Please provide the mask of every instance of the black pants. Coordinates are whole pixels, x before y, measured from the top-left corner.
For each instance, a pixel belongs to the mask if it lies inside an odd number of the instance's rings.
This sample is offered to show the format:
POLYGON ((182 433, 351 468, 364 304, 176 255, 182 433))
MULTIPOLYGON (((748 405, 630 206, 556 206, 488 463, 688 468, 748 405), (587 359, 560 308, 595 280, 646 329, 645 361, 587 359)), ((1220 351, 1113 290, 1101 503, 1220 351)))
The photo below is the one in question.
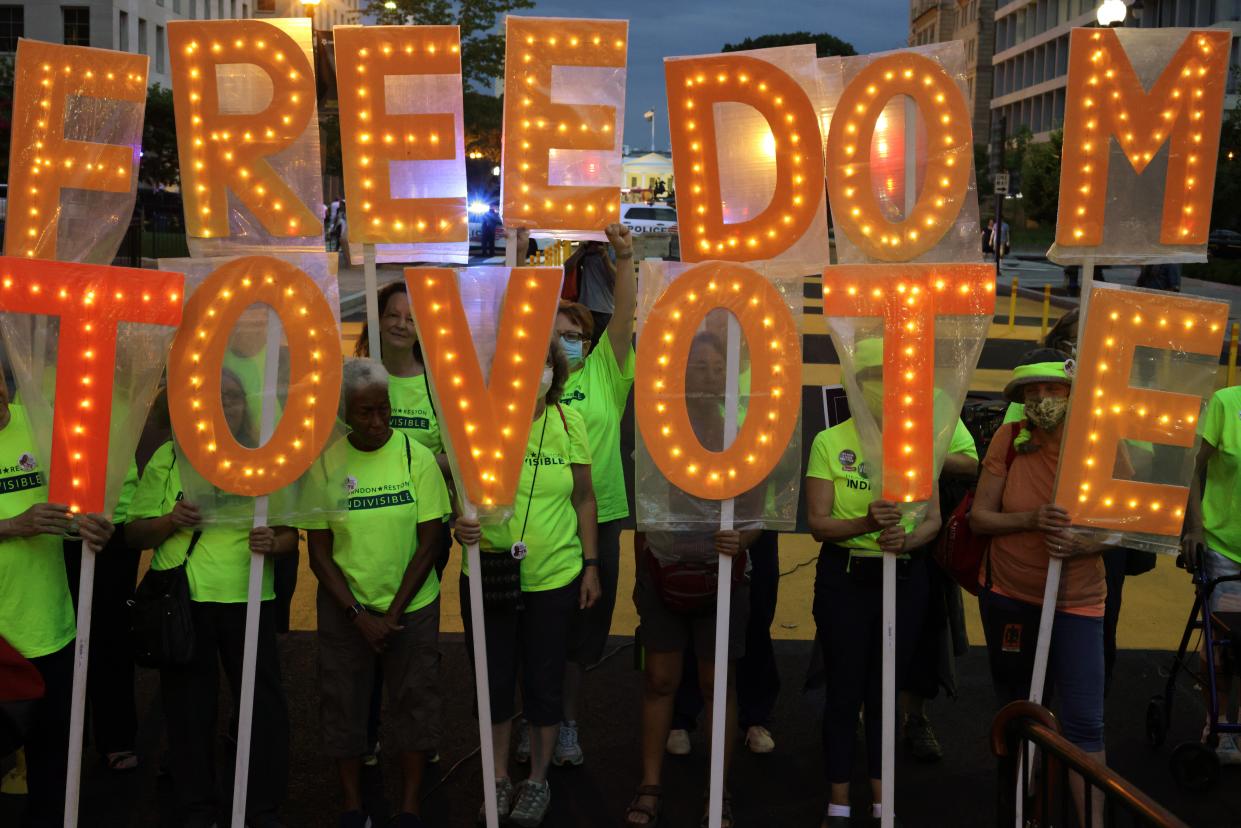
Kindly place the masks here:
POLYGON ((294 549, 291 553, 275 557, 273 564, 273 587, 275 595, 275 613, 276 633, 289 633, 291 618, 291 604, 297 585, 300 562, 300 549, 294 549))
MULTIPOLYGON (((739 726, 743 731, 752 726, 768 727, 781 686, 770 629, 773 622, 777 604, 779 584, 778 532, 764 530, 748 551, 751 567, 749 587, 749 617, 747 625, 745 655, 736 662, 736 688, 739 726)), ((693 731, 704 705, 698 680, 697 656, 692 639, 685 651, 682 676, 675 698, 672 728, 693 731)))
MULTIPOLYGON (((841 784, 851 780, 859 710, 864 707, 868 774, 871 779, 881 778, 882 752, 882 588, 878 573, 882 562, 878 559, 861 564, 855 558, 851 575, 847 549, 824 543, 817 564, 813 612, 822 649, 826 682, 822 734, 828 783, 841 784), (873 583, 861 583, 858 578, 863 566, 873 566, 876 576, 873 583)), ((901 566, 906 570, 896 584, 896 686, 893 693, 902 685, 925 612, 928 591, 925 560, 917 556, 901 566)))
POLYGON ((484 227, 481 233, 480 239, 481 247, 481 256, 485 258, 495 257, 496 247, 496 230, 494 227, 489 229, 484 227))
POLYGON ((1107 588, 1103 630, 1104 674, 1104 692, 1105 698, 1110 687, 1111 679, 1117 653, 1117 629, 1121 607, 1129 552, 1127 548, 1109 548, 1103 555, 1107 588))
MULTIPOLYGON (((129 548, 124 540, 123 526, 118 526, 110 541, 96 556, 91 625, 87 694, 89 721, 96 751, 105 758, 109 753, 134 750, 137 718, 134 694, 135 669, 130 646, 128 601, 133 597, 140 555, 140 550, 129 548)), ((67 575, 76 615, 82 551, 81 541, 65 541, 64 548, 67 575)))
MULTIPOLYGON (((191 602, 195 634, 195 651, 192 661, 183 667, 161 669, 161 688, 174 784, 182 826, 201 828, 227 818, 227 796, 218 796, 215 753, 220 665, 235 699, 239 697, 244 645, 246 604, 191 602)), ((274 817, 286 796, 289 758, 289 729, 287 705, 282 686, 276 638, 274 601, 264 601, 260 610, 247 807, 247 819, 254 822, 274 817)))
MULTIPOLYGON (((543 591, 522 593, 523 608, 514 612, 484 612, 484 625, 492 725, 507 721, 516 715, 515 694, 520 679, 524 717, 535 727, 557 725, 562 721, 564 672, 567 661, 569 629, 573 614, 577 611, 580 591, 580 577, 566 586, 543 591)), ((472 668, 474 655, 468 577, 462 573, 459 584, 461 609, 467 648, 472 668)))
POLYGON ((37 703, 25 741, 28 793, 23 823, 26 828, 61 828, 63 817, 75 646, 72 642, 57 652, 30 660, 40 673, 45 684, 45 697, 37 703))

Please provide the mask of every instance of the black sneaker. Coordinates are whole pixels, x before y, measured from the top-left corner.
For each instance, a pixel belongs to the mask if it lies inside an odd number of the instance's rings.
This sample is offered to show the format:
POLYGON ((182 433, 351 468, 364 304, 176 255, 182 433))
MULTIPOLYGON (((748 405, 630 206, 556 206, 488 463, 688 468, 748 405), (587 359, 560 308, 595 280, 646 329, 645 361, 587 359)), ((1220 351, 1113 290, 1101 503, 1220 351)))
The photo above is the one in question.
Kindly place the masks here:
POLYGON ((907 716, 904 725, 904 740, 914 758, 920 762, 931 763, 940 761, 943 757, 943 751, 932 725, 926 716, 907 716))

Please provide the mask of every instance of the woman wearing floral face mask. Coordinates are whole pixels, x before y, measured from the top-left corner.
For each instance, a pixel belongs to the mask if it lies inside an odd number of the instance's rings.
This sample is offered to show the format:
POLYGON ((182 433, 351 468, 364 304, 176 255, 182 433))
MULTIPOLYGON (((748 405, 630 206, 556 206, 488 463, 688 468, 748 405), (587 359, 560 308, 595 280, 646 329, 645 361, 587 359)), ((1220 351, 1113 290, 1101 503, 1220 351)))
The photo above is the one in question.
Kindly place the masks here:
POLYGON ((1066 738, 1103 762, 1104 690, 1103 621, 1107 588, 1100 554, 1105 548, 1070 531, 1069 513, 1052 502, 1063 429, 1071 393, 1071 363, 1063 352, 1039 348, 1026 354, 1004 392, 1009 401, 1024 404, 1024 420, 1001 428, 987 452, 970 517, 972 531, 992 538, 979 578, 984 587, 980 601, 993 681, 1000 704, 1028 697, 1039 620, 1049 561, 1053 556, 1064 560, 1049 657, 1047 683, 1060 694, 1060 717, 1066 738))
MULTIPOLYGON (((480 542, 487 659, 498 807, 501 819, 523 828, 540 824, 550 804, 550 786, 546 778, 563 713, 563 687, 570 626, 575 613, 593 606, 600 596, 596 542, 596 504, 591 482, 590 455, 586 428, 579 413, 559 403, 569 369, 558 342, 550 345, 510 519, 480 528, 476 520, 461 518, 457 525, 457 539, 463 543, 480 542), (521 679, 522 709, 530 725, 531 751, 529 779, 516 788, 509 777, 508 759, 518 675, 521 679)), ((469 599, 468 568, 463 562, 460 591, 467 646, 471 645, 472 618, 469 599)))

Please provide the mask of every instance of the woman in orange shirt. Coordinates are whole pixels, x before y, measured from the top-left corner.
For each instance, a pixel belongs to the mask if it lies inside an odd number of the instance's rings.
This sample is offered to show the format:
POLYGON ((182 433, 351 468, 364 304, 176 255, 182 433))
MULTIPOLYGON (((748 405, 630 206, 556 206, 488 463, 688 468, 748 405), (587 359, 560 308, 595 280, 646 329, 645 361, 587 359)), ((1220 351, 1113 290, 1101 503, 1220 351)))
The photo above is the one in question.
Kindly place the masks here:
POLYGON ((1054 556, 1064 561, 1048 664, 1048 688, 1054 687, 1060 696, 1060 716, 1066 738, 1102 762, 1104 757, 1104 688, 1103 623, 1106 586, 1101 546, 1070 530, 1069 513, 1052 502, 1071 385, 1072 362, 1061 351, 1039 348, 1025 355, 1004 392, 1008 400, 1025 404, 1025 419, 1001 427, 986 456, 970 518, 971 529, 992 539, 980 576, 980 604, 994 685, 1001 704, 1028 697, 1041 609, 1049 561, 1054 556))

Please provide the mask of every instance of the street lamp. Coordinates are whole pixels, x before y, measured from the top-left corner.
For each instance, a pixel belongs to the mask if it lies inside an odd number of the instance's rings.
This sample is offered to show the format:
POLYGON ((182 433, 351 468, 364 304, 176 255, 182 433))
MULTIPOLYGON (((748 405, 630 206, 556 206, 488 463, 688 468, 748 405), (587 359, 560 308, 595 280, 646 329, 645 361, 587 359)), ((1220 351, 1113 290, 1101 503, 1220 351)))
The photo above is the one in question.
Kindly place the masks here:
POLYGON ((300 0, 304 8, 305 16, 312 20, 312 29, 316 12, 322 0, 300 0))
POLYGON ((1123 24, 1128 10, 1124 0, 1105 0, 1098 8, 1096 13, 1098 24, 1102 27, 1117 27, 1123 24))

